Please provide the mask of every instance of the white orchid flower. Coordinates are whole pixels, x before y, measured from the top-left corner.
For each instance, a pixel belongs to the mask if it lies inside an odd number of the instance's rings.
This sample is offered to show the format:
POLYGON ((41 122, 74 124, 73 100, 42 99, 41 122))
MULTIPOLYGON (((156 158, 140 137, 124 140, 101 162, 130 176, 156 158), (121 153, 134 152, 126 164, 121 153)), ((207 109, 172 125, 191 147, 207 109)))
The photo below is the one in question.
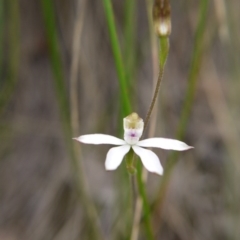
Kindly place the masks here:
POLYGON ((168 150, 174 150, 181 151, 188 150, 194 147, 189 146, 183 142, 176 140, 164 138, 151 138, 143 140, 139 140, 143 132, 144 126, 143 120, 139 117, 137 113, 133 113, 123 119, 124 129, 124 140, 110 135, 102 134, 93 134, 83 135, 79 137, 74 139, 80 142, 87 144, 103 144, 120 145, 112 148, 108 151, 106 158, 105 165, 106 170, 115 170, 121 163, 124 157, 130 150, 132 148, 135 153, 139 156, 144 166, 148 171, 161 175, 163 174, 163 169, 161 165, 160 161, 157 155, 153 152, 141 147, 153 147, 160 148, 168 150))

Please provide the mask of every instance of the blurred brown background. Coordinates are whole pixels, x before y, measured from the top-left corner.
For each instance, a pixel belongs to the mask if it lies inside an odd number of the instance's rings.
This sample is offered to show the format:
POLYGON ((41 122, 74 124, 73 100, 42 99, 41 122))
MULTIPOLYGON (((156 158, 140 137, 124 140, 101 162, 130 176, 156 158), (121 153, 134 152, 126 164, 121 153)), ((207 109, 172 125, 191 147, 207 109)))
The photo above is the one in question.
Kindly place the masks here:
MULTIPOLYGON (((82 205, 74 189, 69 157, 64 139, 59 108, 55 89, 41 1, 18 0, 20 1, 1 1, 4 8, 2 30, 1 71, 0 87, 2 96, 0 108, 0 240, 57 240, 88 239, 88 227, 85 222, 82 205)), ((162 224, 157 239, 165 240, 208 240, 239 239, 239 207, 240 193, 239 182, 240 110, 239 79, 240 75, 239 18, 240 1, 234 0, 228 1, 217 0, 209 2, 207 21, 205 30, 195 98, 184 141, 195 147, 193 151, 181 154, 172 176, 168 189, 161 218, 162 224)), ((55 17, 57 25, 57 38, 61 48, 61 57, 64 67, 66 89, 69 94, 69 83, 72 60, 73 29, 77 14, 84 14, 79 57, 78 74, 79 132, 75 132, 73 137, 96 132, 114 135, 118 135, 121 123, 119 111, 119 89, 104 12, 102 1, 89 0, 82 4, 81 12, 77 12, 77 1, 59 0, 54 2, 55 17)), ((188 83, 189 69, 191 64, 201 1, 181 1, 171 1, 172 13, 172 33, 170 37, 170 50, 159 98, 157 126, 155 135, 174 139, 188 83)), ((121 225, 121 207, 116 203, 118 196, 118 172, 108 172, 104 171, 104 161, 108 146, 91 146, 79 144, 84 165, 84 170, 90 191, 90 195, 96 207, 105 239, 125 239, 121 225)), ((145 0, 136 0, 136 38, 133 51, 135 55, 135 74, 131 91, 135 109, 144 118, 151 100, 153 76, 149 29, 145 0)), ((112 0, 120 41, 123 42, 124 8, 124 1, 112 0)), ((148 189, 149 198, 153 200, 161 178, 150 174, 148 189)), ((169 153, 161 150, 155 150, 164 166, 169 153)))

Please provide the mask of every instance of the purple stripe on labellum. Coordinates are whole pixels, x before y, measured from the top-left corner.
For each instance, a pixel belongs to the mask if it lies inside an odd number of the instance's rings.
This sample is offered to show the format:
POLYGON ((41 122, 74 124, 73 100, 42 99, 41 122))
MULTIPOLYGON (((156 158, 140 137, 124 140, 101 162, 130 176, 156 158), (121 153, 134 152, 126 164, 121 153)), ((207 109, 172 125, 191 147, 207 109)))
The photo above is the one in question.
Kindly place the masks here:
POLYGON ((135 132, 131 132, 130 135, 130 137, 136 137, 136 133, 135 132))

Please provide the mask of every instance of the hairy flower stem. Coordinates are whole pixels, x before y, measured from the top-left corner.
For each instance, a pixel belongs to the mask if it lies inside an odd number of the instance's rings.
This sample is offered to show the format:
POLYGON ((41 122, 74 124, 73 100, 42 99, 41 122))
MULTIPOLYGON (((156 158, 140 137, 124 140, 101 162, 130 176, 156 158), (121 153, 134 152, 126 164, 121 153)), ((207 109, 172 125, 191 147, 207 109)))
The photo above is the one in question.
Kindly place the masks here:
MULTIPOLYGON (((207 24, 206 18, 207 19, 209 0, 203 0, 200 5, 199 18, 194 41, 194 46, 191 64, 189 72, 188 81, 188 87, 186 92, 185 99, 180 118, 180 120, 176 135, 178 139, 182 139, 186 131, 188 121, 194 101, 194 97, 196 90, 200 68, 202 63, 202 59, 204 47, 204 38, 206 31, 205 31, 207 24)), ((154 203, 152 208, 152 212, 157 212, 154 219, 158 222, 158 226, 161 226, 160 218, 162 213, 165 196, 168 185, 171 178, 171 174, 177 162, 178 153, 174 152, 170 156, 165 166, 165 172, 161 181, 158 193, 156 199, 155 203, 154 203)))
POLYGON ((144 132, 148 124, 153 110, 157 99, 161 84, 163 77, 164 72, 164 68, 167 58, 169 50, 169 41, 168 37, 160 37, 159 44, 160 42, 159 57, 159 74, 157 83, 155 89, 151 104, 150 105, 147 115, 144 122, 144 132))
POLYGON ((152 12, 153 22, 155 34, 159 37, 159 45, 160 43, 159 50, 160 50, 159 55, 159 74, 158 79, 154 93, 153 98, 148 111, 145 121, 145 126, 144 130, 146 129, 158 96, 159 91, 162 79, 163 78, 164 68, 167 58, 169 50, 169 37, 171 33, 171 9, 169 0, 155 0, 153 5, 152 12))
MULTIPOLYGON (((138 197, 136 201, 135 208, 134 220, 133 225, 131 236, 131 240, 136 240, 138 236, 139 228, 139 223, 141 215, 142 207, 144 210, 144 216, 146 228, 148 239, 154 239, 151 223, 149 216, 150 212, 145 190, 144 186, 147 178, 146 173, 147 172, 140 167, 139 166, 137 174, 138 180, 138 188, 139 194, 141 198, 138 197)), ((145 131, 147 124, 148 124, 157 99, 161 84, 163 78, 164 68, 167 58, 169 50, 169 41, 168 37, 160 37, 159 41, 160 45, 159 54, 159 74, 156 86, 154 91, 153 98, 148 111, 146 118, 144 122, 144 131, 145 131)))
MULTIPOLYGON (((138 198, 135 207, 134 225, 133 226, 131 240, 133 240, 137 239, 139 228, 139 223, 142 209, 143 207, 144 213, 144 218, 148 239, 154 239, 153 230, 152 230, 149 205, 147 201, 147 199, 146 192, 144 187, 147 179, 147 174, 145 170, 140 167, 139 166, 137 174, 138 180, 138 190, 141 197, 141 199, 138 198)), ((156 102, 160 88, 163 77, 165 64, 166 62, 169 50, 169 41, 168 37, 160 37, 159 41, 160 45, 159 52, 159 73, 157 83, 154 91, 153 98, 148 111, 146 118, 144 122, 144 131, 145 131, 148 124, 156 102)))
MULTIPOLYGON (((156 0, 153 6, 153 18, 154 28, 155 32, 159 38, 159 73, 158 78, 151 103, 146 117, 144 123, 144 133, 147 126, 157 101, 158 95, 163 77, 165 64, 166 62, 169 50, 169 36, 171 32, 170 6, 169 1, 165 0, 162 3, 161 0, 156 0), (162 30, 164 29, 164 33, 162 30)), ((149 204, 147 198, 145 188, 145 184, 147 180, 147 171, 140 166, 137 173, 138 187, 139 194, 136 200, 134 218, 131 235, 131 240, 137 240, 139 233, 139 225, 141 217, 142 209, 144 213, 144 217, 143 219, 145 224, 146 232, 148 239, 154 239, 153 229, 151 224, 149 204)), ((148 13, 150 17, 150 5, 147 1, 148 13)), ((154 48, 154 42, 152 38, 152 48, 154 48)), ((151 132, 154 128, 150 129, 151 132)))

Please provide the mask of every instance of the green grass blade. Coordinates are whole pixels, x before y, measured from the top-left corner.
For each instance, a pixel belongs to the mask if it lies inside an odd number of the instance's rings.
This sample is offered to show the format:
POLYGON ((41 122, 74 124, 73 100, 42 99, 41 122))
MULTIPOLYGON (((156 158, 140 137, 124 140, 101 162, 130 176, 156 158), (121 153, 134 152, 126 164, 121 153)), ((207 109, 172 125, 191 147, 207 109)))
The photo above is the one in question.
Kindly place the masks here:
MULTIPOLYGON (((3 49, 4 37, 3 39, 4 33, 4 22, 5 24, 4 17, 4 0, 0 0, 0 77, 2 77, 2 73, 3 65, 2 67, 3 61, 3 49)), ((0 85, 1 87, 1 83, 0 85)))
POLYGON ((129 95, 127 79, 122 56, 120 45, 118 40, 116 26, 114 18, 114 15, 112 7, 111 0, 103 0, 103 4, 105 11, 109 33, 111 45, 113 53, 116 69, 120 87, 121 92, 122 108, 124 117, 125 116, 129 115, 131 111, 131 107, 129 95))
MULTIPOLYGON (((131 89, 132 87, 135 73, 136 55, 136 12, 137 8, 136 4, 136 0, 125 0, 125 7, 124 5, 125 12, 124 33, 124 60, 126 72, 126 80, 131 89)), ((130 96, 131 102, 133 97, 134 96, 130 96)))
POLYGON ((58 43, 58 38, 57 34, 55 21, 54 16, 54 8, 52 2, 47 0, 42 0, 42 8, 44 17, 47 36, 49 47, 50 55, 50 59, 54 76, 54 84, 58 101, 65 133, 67 138, 71 139, 72 133, 71 135, 70 116, 69 105, 67 97, 67 92, 64 79, 65 79, 63 70, 62 57, 60 53, 60 47, 58 43))
MULTIPOLYGON (((201 3, 199 15, 199 19, 195 36, 194 42, 194 46, 192 58, 188 79, 188 85, 186 93, 182 112, 181 113, 180 120, 176 135, 178 139, 182 139, 184 136, 186 130, 189 117, 193 105, 197 82, 198 81, 199 71, 202 62, 203 48, 203 41, 205 34, 206 24, 208 9, 209 0, 202 0, 201 3)), ((165 167, 165 172, 161 181, 159 190, 156 202, 155 207, 160 207, 161 208, 169 180, 173 169, 177 161, 178 153, 177 151, 170 155, 165 167)))
POLYGON ((81 199, 85 208, 86 206, 86 213, 88 217, 89 225, 91 229, 91 235, 92 239, 102 239, 102 235, 98 221, 95 208, 91 200, 87 191, 80 163, 78 157, 75 152, 73 144, 70 114, 70 109, 67 95, 68 96, 65 84, 65 79, 64 75, 63 66, 61 59, 60 47, 58 43, 57 29, 55 21, 55 18, 53 2, 48 0, 42 0, 42 10, 45 22, 45 26, 46 30, 49 47, 50 55, 50 59, 54 76, 54 84, 55 88, 60 111, 61 115, 65 139, 69 153, 71 161, 73 173, 74 181, 75 179, 76 188, 80 201, 81 199))
POLYGON ((20 49, 20 45, 19 40, 20 36, 19 5, 18 1, 6 2, 6 5, 3 4, 3 0, 0 0, 0 6, 1 10, 0 11, 0 40, 0 74, 2 74, 3 46, 3 33, 5 30, 3 26, 4 22, 4 6, 8 7, 7 8, 7 15, 6 15, 8 22, 8 33, 9 31, 8 40, 9 47, 8 66, 6 80, 1 84, 0 95, 0 113, 3 111, 6 105, 12 97, 17 81, 18 77, 19 63, 20 49))
POLYGON ((151 222, 150 213, 150 207, 147 196, 146 189, 146 185, 144 181, 143 180, 142 175, 143 167, 141 162, 139 158, 138 160, 137 176, 137 180, 139 193, 141 197, 143 206, 143 216, 142 220, 144 224, 147 237, 147 239, 152 240, 154 240, 154 236, 151 222))

